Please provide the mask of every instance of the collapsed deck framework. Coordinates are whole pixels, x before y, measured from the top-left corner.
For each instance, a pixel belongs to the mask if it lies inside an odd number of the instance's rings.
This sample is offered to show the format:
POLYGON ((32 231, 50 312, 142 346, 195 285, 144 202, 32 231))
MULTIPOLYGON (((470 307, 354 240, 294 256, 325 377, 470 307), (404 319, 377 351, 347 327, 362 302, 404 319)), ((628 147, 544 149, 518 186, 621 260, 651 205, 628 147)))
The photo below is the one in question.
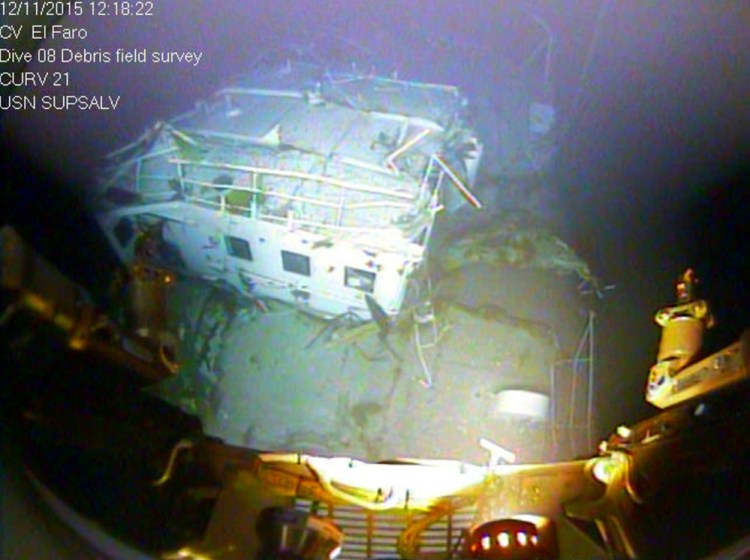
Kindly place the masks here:
POLYGON ((455 87, 357 75, 323 73, 316 67, 286 65, 257 80, 242 80, 218 91, 210 100, 168 122, 158 124, 134 143, 112 154, 99 194, 101 223, 122 261, 133 259, 139 232, 157 229, 161 248, 158 255, 173 265, 204 278, 222 280, 247 294, 280 299, 328 316, 351 311, 367 317, 366 293, 390 315, 399 312, 410 276, 422 262, 437 211, 461 201, 480 204, 468 188, 475 177, 482 149, 465 119, 465 101, 455 87))

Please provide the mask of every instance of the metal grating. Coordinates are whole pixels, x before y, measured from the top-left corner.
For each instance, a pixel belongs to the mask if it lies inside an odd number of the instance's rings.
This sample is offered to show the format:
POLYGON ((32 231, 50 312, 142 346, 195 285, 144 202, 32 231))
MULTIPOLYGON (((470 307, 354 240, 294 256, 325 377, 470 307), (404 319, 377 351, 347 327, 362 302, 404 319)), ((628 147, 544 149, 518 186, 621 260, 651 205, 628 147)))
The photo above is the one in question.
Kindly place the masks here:
MULTIPOLYGON (((344 532, 344 542, 339 559, 344 560, 362 560, 378 558, 398 558, 397 548, 398 537, 411 521, 421 517, 423 513, 408 514, 389 512, 372 512, 356 506, 320 504, 308 500, 296 499, 295 506, 299 510, 310 512, 335 523, 344 532)), ((476 506, 468 506, 442 518, 426 528, 421 535, 420 553, 444 554, 447 559, 459 546, 463 531, 470 527, 475 519, 476 506)))

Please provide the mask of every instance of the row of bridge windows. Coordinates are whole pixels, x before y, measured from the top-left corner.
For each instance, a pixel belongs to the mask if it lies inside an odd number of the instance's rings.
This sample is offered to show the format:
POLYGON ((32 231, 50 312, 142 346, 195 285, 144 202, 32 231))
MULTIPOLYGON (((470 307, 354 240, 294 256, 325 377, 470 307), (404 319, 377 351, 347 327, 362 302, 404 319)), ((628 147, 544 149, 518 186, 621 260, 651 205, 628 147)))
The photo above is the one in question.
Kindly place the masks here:
MULTIPOLYGON (((352 267, 345 266, 344 285, 348 287, 373 294, 376 277, 376 273, 352 267)), ((309 256, 286 250, 281 250, 282 267, 284 271, 304 276, 311 277, 311 264, 309 256)), ((225 236, 225 243, 228 254, 233 257, 253 262, 253 253, 249 242, 244 239, 232 236, 225 236)))

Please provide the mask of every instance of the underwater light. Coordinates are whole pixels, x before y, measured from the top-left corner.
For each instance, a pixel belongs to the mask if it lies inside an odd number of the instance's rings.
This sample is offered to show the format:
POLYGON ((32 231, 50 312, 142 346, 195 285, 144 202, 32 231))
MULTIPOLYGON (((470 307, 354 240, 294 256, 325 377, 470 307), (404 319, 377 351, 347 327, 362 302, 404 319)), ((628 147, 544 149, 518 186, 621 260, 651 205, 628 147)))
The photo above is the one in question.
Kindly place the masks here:
POLYGON ((516 536, 517 541, 520 546, 525 546, 528 544, 529 540, 527 533, 523 531, 519 531, 516 536))
POLYGON ((466 538, 466 557, 481 560, 500 560, 504 559, 525 560, 554 560, 558 558, 558 547, 555 527, 553 522, 546 518, 538 516, 518 516, 511 518, 497 519, 480 524, 470 529, 466 538))
POLYGON ((506 548, 511 545, 510 544, 511 541, 510 534, 506 532, 502 532, 498 534, 497 539, 498 545, 502 548, 506 548))

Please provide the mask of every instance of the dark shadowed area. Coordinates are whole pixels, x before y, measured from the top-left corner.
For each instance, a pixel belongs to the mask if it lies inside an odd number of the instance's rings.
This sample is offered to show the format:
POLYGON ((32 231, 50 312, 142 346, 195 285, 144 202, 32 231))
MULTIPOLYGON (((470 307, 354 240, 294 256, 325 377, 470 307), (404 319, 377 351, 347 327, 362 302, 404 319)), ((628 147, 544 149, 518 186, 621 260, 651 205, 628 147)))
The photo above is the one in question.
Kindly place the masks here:
MULTIPOLYGON (((750 254, 748 250, 750 203, 750 5, 737 1, 652 2, 603 0, 557 1, 547 0, 430 2, 243 1, 160 0, 156 18, 82 18, 75 23, 90 31, 84 46, 91 51, 140 48, 202 51, 201 65, 78 64, 69 93, 123 96, 117 111, 22 111, 3 114, 2 172, 10 179, 2 194, 2 221, 14 220, 35 245, 86 284, 97 284, 110 262, 93 225, 80 218, 86 190, 103 155, 133 140, 154 122, 182 112, 235 75, 248 71, 263 57, 305 56, 329 65, 352 64, 408 79, 455 84, 463 89, 475 107, 478 129, 491 137, 502 88, 540 42, 552 37, 550 56, 537 58, 531 64, 550 64, 543 91, 558 110, 558 149, 542 179, 552 227, 589 261, 595 274, 616 287, 599 304, 597 361, 599 431, 605 435, 618 423, 629 423, 650 413, 642 398, 647 372, 655 357, 659 331, 652 321, 654 311, 673 302, 673 280, 689 264, 697 269, 720 322, 711 342, 716 345, 733 340, 750 320, 750 254)), ((491 165, 494 145, 489 141, 484 163, 491 165)))

